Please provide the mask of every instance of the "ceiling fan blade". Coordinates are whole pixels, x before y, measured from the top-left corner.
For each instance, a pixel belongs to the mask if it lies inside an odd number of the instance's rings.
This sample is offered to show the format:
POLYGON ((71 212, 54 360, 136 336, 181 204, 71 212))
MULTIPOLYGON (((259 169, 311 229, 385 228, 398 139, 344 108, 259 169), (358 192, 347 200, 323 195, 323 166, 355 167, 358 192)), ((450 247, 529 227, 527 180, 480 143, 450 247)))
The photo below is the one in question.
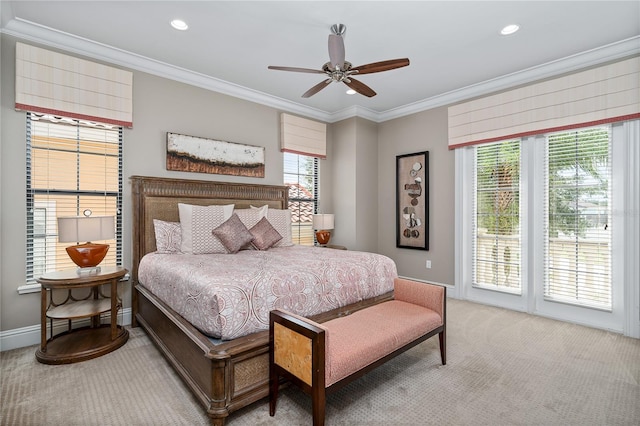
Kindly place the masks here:
POLYGON ((328 86, 328 84, 333 80, 329 79, 326 79, 311 88, 301 96, 304 98, 307 98, 312 96, 317 93, 321 90, 328 86))
POLYGON ((351 69, 352 73, 354 70, 359 75, 379 72, 386 71, 406 66, 410 63, 408 58, 404 58, 400 59, 397 59, 378 62, 367 64, 352 68, 351 69))
POLYGON ((354 90, 358 93, 368 97, 372 97, 376 95, 375 91, 365 84, 357 80, 352 77, 348 77, 350 78, 342 81, 349 87, 354 90))
POLYGON ((345 53, 344 41, 342 35, 330 34, 328 40, 328 48, 330 61, 334 69, 338 68, 342 71, 344 69, 345 53))
POLYGON ((268 66, 268 69, 286 71, 308 73, 325 74, 325 72, 321 70, 310 69, 306 68, 289 67, 279 66, 268 66))

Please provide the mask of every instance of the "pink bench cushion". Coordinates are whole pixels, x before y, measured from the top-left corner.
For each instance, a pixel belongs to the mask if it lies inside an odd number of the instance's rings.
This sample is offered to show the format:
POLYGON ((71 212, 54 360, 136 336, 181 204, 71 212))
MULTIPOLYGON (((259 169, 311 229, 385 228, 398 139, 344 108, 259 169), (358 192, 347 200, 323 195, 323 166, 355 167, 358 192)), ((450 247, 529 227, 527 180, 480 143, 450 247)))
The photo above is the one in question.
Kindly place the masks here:
POLYGON ((337 318, 322 324, 331 338, 325 341, 326 357, 325 386, 329 386, 370 364, 443 324, 442 317, 437 313, 430 309, 403 301, 392 300, 355 312, 349 316, 337 318))

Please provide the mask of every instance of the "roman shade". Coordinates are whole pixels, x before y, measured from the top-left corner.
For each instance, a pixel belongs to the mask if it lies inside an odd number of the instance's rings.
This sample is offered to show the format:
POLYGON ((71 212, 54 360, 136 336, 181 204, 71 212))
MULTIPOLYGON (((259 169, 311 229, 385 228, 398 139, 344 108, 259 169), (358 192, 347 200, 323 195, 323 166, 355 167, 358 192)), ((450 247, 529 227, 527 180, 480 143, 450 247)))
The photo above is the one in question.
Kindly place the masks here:
POLYGON ((295 116, 283 113, 281 116, 281 151, 324 159, 326 158, 326 124, 295 116))
POLYGON ((127 71, 17 42, 16 47, 16 94, 15 109, 63 116, 83 120, 93 121, 127 127, 132 127, 132 73, 127 71))
POLYGON ((449 135, 449 148, 454 149, 463 146, 491 142, 525 136, 640 118, 640 56, 557 78, 552 79, 452 106, 448 109, 449 135))

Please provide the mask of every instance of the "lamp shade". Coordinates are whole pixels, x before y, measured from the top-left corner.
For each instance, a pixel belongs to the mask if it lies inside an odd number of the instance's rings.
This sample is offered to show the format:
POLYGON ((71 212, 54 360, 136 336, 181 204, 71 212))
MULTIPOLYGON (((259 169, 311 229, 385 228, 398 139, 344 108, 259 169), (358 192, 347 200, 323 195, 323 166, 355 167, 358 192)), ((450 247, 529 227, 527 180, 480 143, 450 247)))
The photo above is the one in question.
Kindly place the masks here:
POLYGON ((334 229, 334 214, 313 214, 313 228, 317 230, 327 230, 334 229))
POLYGON ((66 248, 66 252, 74 263, 80 268, 95 268, 103 260, 107 253, 109 248, 109 244, 98 244, 92 243, 89 241, 108 240, 115 238, 114 221, 114 216, 87 216, 81 217, 58 217, 58 236, 59 242, 71 242, 78 243, 86 240, 86 243, 70 246, 66 248))
POLYGON ((106 240, 114 239, 115 235, 114 216, 91 216, 87 217, 77 216, 72 217, 58 217, 58 238, 59 242, 82 242, 106 240))

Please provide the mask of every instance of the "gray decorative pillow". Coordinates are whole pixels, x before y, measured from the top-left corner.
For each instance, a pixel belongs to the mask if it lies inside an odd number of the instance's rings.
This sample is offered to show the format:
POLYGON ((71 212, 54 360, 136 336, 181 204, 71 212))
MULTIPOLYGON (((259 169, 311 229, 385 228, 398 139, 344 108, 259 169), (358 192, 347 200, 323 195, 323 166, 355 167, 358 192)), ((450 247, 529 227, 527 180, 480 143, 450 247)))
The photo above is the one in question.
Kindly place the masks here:
POLYGON ((254 240, 254 236, 249 232, 236 213, 234 213, 229 219, 212 231, 212 232, 222 243, 228 253, 236 253, 244 246, 254 240))
POLYGON ((253 237, 252 245, 258 250, 266 250, 278 242, 284 237, 273 227, 266 217, 263 217, 258 223, 249 230, 253 237))

